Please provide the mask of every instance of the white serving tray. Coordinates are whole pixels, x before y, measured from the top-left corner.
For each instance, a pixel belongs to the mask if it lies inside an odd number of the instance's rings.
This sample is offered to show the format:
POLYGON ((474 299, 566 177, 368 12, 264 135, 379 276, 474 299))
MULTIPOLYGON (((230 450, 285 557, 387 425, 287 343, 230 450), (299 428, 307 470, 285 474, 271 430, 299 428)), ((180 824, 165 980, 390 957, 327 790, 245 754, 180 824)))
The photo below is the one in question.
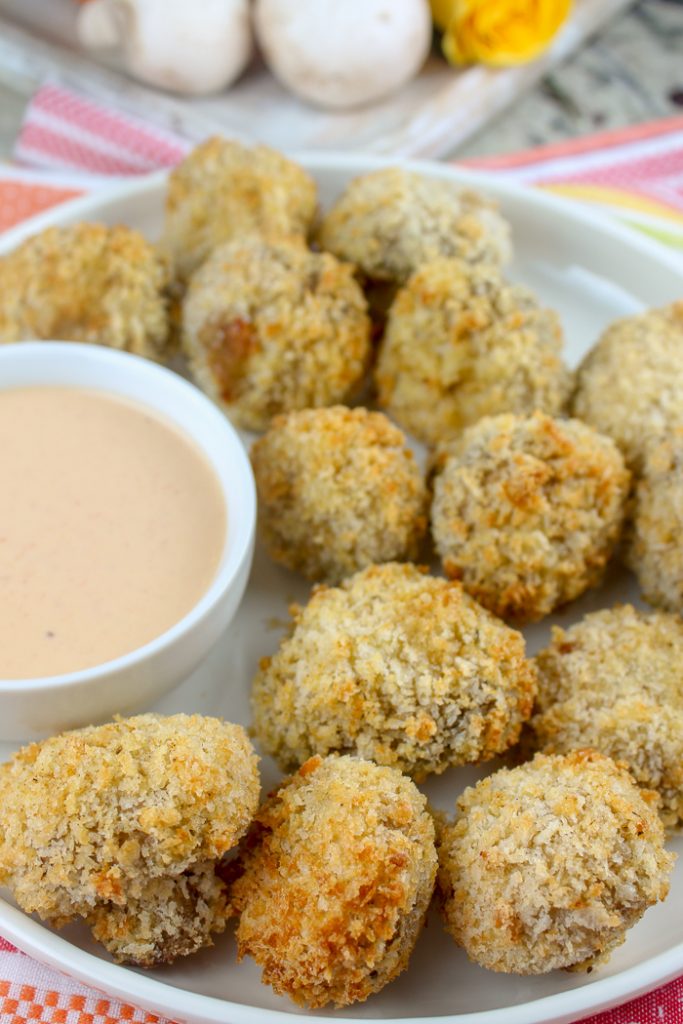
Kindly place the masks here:
POLYGON ((282 149, 348 150, 410 156, 440 156, 448 153, 518 97, 551 68, 563 60, 612 16, 626 7, 631 0, 575 0, 573 14, 549 50, 538 61, 516 68, 495 71, 480 67, 457 71, 433 53, 419 77, 385 101, 347 113, 333 113, 313 108, 284 91, 258 60, 229 91, 210 98, 183 100, 148 88, 117 72, 113 64, 106 68, 78 47, 75 30, 76 0, 0 0, 0 73, 25 82, 28 91, 49 77, 196 140, 214 132, 263 141, 282 149))
MULTIPOLYGON (((434 915, 420 938, 407 972, 365 1003, 339 1012, 306 1014, 261 984, 258 969, 250 959, 237 965, 232 934, 219 937, 214 948, 149 973, 115 965, 93 942, 85 928, 74 924, 58 934, 0 899, 0 933, 33 956, 113 995, 175 1020, 201 1024, 285 1024, 289 1022, 379 1020, 399 1024, 565 1024, 650 989, 683 972, 683 860, 675 869, 670 899, 649 910, 606 966, 589 975, 557 972, 535 978, 493 974, 469 963, 463 951, 456 948, 434 915)), ((663 304, 683 295, 683 263, 648 238, 553 197, 435 164, 413 164, 415 169, 437 178, 462 182, 482 189, 497 198, 512 224, 516 255, 509 276, 532 287, 561 314, 567 333, 567 357, 574 365, 609 321, 647 306, 663 304)), ((249 723, 249 688, 259 658, 275 650, 289 602, 306 600, 308 588, 300 578, 274 565, 259 546, 245 600, 231 627, 199 670, 155 708, 164 713, 181 711, 217 714, 245 724, 249 723)), ((87 197, 45 213, 0 238, 0 254, 44 226, 94 219, 136 226, 154 239, 160 233, 165 175, 157 175, 103 195, 87 197)), ((526 631, 531 654, 547 640, 551 621, 568 625, 590 610, 638 597, 633 576, 616 568, 603 586, 569 608, 566 612, 526 631)), ((299 156, 318 180, 323 204, 328 204, 349 178, 379 165, 376 159, 336 155, 299 156)), ((482 774, 473 769, 452 769, 423 787, 434 804, 450 811, 463 787, 482 774)), ((266 757, 261 764, 264 792, 279 778, 274 764, 266 757)), ((10 745, 0 745, 0 760, 12 754, 10 745)), ((683 839, 672 841, 672 848, 683 852, 683 839)))

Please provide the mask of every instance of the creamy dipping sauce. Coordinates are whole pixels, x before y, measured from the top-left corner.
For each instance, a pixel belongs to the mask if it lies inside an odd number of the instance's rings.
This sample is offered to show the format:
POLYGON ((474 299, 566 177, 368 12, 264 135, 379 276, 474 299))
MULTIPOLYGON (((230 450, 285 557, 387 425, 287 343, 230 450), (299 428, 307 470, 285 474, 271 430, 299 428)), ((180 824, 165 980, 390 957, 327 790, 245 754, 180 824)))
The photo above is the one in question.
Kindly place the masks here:
POLYGON ((27 679, 70 672, 99 664, 130 652, 160 635, 187 614, 209 587, 215 575, 225 540, 227 515, 220 484, 207 459, 188 437, 144 406, 101 392, 62 387, 29 387, 0 392, 0 679, 27 679))

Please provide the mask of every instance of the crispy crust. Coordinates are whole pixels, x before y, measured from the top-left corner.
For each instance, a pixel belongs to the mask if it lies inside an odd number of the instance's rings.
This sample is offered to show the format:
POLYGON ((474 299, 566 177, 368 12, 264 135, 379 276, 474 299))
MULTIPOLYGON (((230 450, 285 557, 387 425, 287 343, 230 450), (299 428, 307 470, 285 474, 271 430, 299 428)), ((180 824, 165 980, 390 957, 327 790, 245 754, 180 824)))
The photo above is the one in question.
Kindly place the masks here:
POLYGON ((353 275, 353 268, 329 254, 312 253, 302 242, 264 239, 254 236, 217 248, 192 279, 183 307, 183 344, 194 378, 239 426, 254 430, 265 430, 274 415, 303 408, 330 405, 350 397, 362 379, 370 358, 370 322, 363 293, 353 275))
POLYGON ((300 411, 276 418, 267 433, 252 446, 251 456, 258 490, 260 522, 263 538, 273 559, 314 579, 334 583, 371 563, 415 558, 426 529, 426 490, 422 476, 402 434, 383 414, 339 406, 326 409, 300 411))
POLYGON ((216 873, 216 862, 212 860, 195 864, 180 875, 148 878, 123 905, 110 902, 98 902, 84 917, 94 936, 112 955, 117 962, 148 968, 171 963, 180 956, 186 956, 212 944, 213 937, 225 930, 228 917, 226 887, 216 873))
POLYGON ((627 563, 636 573, 645 598, 651 604, 672 611, 683 612, 683 548, 681 541, 683 530, 683 429, 677 428, 667 440, 650 448, 644 462, 642 477, 638 481, 632 505, 626 556, 627 563))
POLYGON ((434 541, 448 576, 461 579, 468 592, 497 615, 523 622, 538 620, 598 583, 620 536, 630 478, 616 444, 577 420, 556 420, 537 412, 532 417, 505 415, 481 420, 439 451, 431 516, 434 541))
POLYGON ((584 359, 577 372, 577 387, 573 400, 574 414, 613 438, 621 448, 630 467, 640 470, 650 447, 665 438, 674 427, 683 426, 683 302, 676 302, 669 306, 619 320, 609 327, 584 359))
POLYGON ((679 830, 683 824, 683 686, 680 667, 683 660, 683 619, 663 613, 642 614, 629 605, 592 613, 566 631, 554 626, 551 644, 537 655, 535 660, 539 675, 538 713, 532 722, 538 747, 548 753, 562 753, 588 745, 626 764, 639 785, 658 792, 662 801, 660 811, 665 827, 679 830))
POLYGON ((251 233, 307 235, 317 209, 317 192, 315 182, 299 165, 266 146, 247 147, 237 142, 214 136, 198 146, 171 172, 168 188, 163 246, 170 255, 178 282, 186 282, 216 246, 251 233))
POLYGON ((244 872, 231 889, 232 911, 240 916, 237 936, 239 956, 251 955, 263 969, 263 981, 300 1004, 314 1008, 333 1003, 339 1007, 365 1000, 405 969, 432 895, 436 870, 433 822, 426 808, 426 801, 411 782, 395 770, 350 757, 311 758, 269 798, 260 809, 248 837, 241 867, 244 872))
POLYGON ((313 754, 325 755, 332 751, 347 752, 395 766, 419 779, 430 773, 440 773, 451 765, 485 762, 517 741, 523 721, 530 717, 536 686, 534 669, 525 657, 523 637, 490 615, 464 594, 460 585, 424 574, 413 565, 391 564, 367 568, 333 589, 318 586, 306 608, 293 607, 293 628, 274 657, 263 659, 253 689, 254 730, 261 744, 288 771, 313 754))
POLYGON ((649 906, 666 897, 674 856, 664 850, 664 831, 656 811, 656 795, 637 788, 627 771, 597 752, 582 750, 563 756, 537 755, 533 761, 511 770, 503 769, 462 793, 454 822, 439 829, 439 894, 446 929, 474 962, 491 970, 519 974, 541 974, 557 968, 586 969, 607 958, 649 906))
POLYGON ((455 434, 484 416, 505 412, 529 413, 537 409, 553 414, 562 410, 570 390, 570 376, 561 359, 563 332, 556 312, 540 307, 534 295, 525 288, 508 284, 496 266, 441 259, 421 267, 398 294, 390 310, 376 371, 379 402, 406 429, 431 445, 455 434))
POLYGON ((495 204, 474 192, 395 167, 376 171, 353 180, 322 221, 318 237, 322 248, 357 265, 369 279, 403 282, 421 265, 441 257, 462 259, 472 263, 503 263, 510 257, 509 226, 497 211, 495 204))
POLYGON ((234 845, 245 831, 258 804, 259 787, 256 757, 242 727, 211 718, 182 715, 163 717, 151 714, 69 732, 24 748, 0 768, 0 884, 8 885, 19 905, 58 926, 82 915, 118 958, 149 964, 168 959, 175 945, 197 949, 190 933, 197 928, 205 945, 209 930, 222 930, 220 891, 211 876, 212 864, 234 845), (202 906, 191 900, 191 884, 202 906))
POLYGON ((0 261, 0 344, 34 339, 67 340, 100 344, 156 359, 162 356, 167 344, 169 328, 165 290, 168 284, 168 267, 157 251, 137 232, 125 226, 109 227, 102 224, 83 223, 59 228, 50 228, 29 239, 0 261))

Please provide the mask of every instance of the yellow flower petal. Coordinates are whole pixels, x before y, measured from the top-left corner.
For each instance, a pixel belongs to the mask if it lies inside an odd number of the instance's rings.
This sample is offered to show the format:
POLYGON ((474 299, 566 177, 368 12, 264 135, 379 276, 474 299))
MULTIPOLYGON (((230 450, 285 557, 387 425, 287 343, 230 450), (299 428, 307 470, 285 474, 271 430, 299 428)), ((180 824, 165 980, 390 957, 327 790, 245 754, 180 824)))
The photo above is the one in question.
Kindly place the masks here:
MULTIPOLYGON (((493 66, 507 66, 527 62, 538 56, 549 44, 567 17, 571 7, 571 0, 452 0, 450 5, 451 15, 442 39, 442 49, 447 59, 454 64, 480 62, 493 66)), ((444 18, 448 5, 446 0, 432 0, 433 5, 438 5, 440 18, 444 18)))

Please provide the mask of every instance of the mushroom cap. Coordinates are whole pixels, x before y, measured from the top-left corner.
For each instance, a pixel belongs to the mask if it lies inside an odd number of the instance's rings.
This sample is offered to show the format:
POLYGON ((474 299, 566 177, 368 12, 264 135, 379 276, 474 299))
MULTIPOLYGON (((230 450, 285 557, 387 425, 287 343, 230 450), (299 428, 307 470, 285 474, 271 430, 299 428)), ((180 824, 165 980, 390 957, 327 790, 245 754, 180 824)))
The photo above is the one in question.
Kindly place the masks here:
POLYGON ((319 106, 342 109, 374 101, 398 88, 417 74, 429 52, 432 30, 429 6, 426 0, 346 0, 343 4, 333 0, 257 0, 254 11, 257 38, 271 71, 288 88, 301 97, 319 106))
POLYGON ((534 760, 511 770, 501 769, 461 795, 454 822, 440 827, 438 839, 440 900, 446 928, 472 961, 491 970, 525 975, 545 973, 558 968, 586 969, 608 958, 649 906, 666 897, 674 858, 664 848, 664 832, 657 815, 655 794, 638 788, 626 770, 598 752, 584 749, 563 756, 538 754, 534 760))
POLYGON ((183 94, 199 95, 222 90, 239 76, 251 57, 253 48, 248 0, 203 0, 199 18, 194 6, 183 0, 91 0, 78 11, 77 32, 82 44, 93 49, 108 49, 119 53, 127 70, 136 77, 155 86, 183 94))

